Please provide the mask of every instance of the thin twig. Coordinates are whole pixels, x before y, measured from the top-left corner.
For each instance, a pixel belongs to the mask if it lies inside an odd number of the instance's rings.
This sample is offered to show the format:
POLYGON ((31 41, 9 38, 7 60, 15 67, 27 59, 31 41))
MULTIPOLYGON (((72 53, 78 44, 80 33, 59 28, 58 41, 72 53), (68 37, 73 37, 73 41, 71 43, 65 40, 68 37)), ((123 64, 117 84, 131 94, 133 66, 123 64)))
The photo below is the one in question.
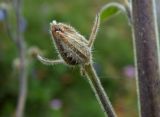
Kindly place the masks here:
POLYGON ((37 55, 37 59, 43 63, 43 64, 48 65, 53 65, 63 63, 64 65, 64 61, 61 59, 52 60, 41 56, 39 55, 37 55))
POLYGON ((92 65, 90 64, 86 65, 85 64, 84 69, 85 71, 90 84, 99 102, 101 106, 104 111, 105 115, 108 115, 108 117, 117 117, 117 116, 111 104, 107 95, 104 90, 100 81, 92 65))
POLYGON ((89 38, 89 42, 88 47, 92 47, 94 43, 96 36, 97 35, 100 23, 100 14, 97 14, 95 19, 93 27, 89 38))
POLYGON ((17 27, 16 32, 17 40, 16 38, 17 43, 17 47, 19 55, 20 62, 19 77, 19 83, 20 87, 19 90, 19 94, 18 103, 16 111, 16 117, 23 117, 25 104, 27 92, 27 75, 26 70, 27 72, 26 65, 25 57, 26 53, 25 46, 24 37, 20 29, 20 22, 22 15, 21 16, 22 6, 22 0, 14 0, 14 4, 16 16, 17 27))

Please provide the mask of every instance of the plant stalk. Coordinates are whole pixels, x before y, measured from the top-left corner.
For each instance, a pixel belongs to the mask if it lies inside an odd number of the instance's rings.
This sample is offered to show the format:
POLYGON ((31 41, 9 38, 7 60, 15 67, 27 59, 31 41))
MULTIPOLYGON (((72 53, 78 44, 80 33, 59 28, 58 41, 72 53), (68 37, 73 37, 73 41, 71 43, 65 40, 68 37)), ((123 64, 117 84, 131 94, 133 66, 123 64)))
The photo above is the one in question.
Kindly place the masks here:
POLYGON ((22 15, 21 13, 22 11, 22 0, 14 0, 15 11, 16 17, 17 28, 16 31, 16 40, 17 46, 19 57, 20 62, 19 75, 19 86, 20 84, 19 90, 19 94, 17 107, 16 112, 16 117, 23 117, 24 115, 24 111, 26 99, 27 91, 27 74, 26 59, 25 57, 26 53, 25 44, 24 37, 22 33, 20 28, 22 15))
POLYGON ((160 117, 160 82, 159 55, 159 48, 158 35, 158 31, 156 21, 155 6, 154 5, 155 0, 132 0, 133 29, 134 33, 134 44, 136 60, 137 73, 138 77, 137 80, 137 84, 139 100, 139 105, 140 117, 160 117))
POLYGON ((108 117, 117 117, 117 116, 111 104, 107 95, 104 90, 100 81, 92 65, 90 64, 87 65, 86 66, 85 64, 84 69, 86 73, 87 78, 92 88, 93 92, 94 92, 99 103, 104 111, 105 115, 108 115, 108 117))

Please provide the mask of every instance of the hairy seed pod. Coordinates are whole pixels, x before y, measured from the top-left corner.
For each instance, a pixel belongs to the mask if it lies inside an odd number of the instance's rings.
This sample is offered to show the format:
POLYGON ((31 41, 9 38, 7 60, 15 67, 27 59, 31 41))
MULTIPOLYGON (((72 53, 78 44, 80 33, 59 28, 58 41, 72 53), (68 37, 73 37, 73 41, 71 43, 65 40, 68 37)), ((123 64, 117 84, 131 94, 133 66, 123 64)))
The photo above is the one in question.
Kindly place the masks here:
POLYGON ((70 26, 62 23, 58 23, 55 21, 54 21, 50 24, 51 26, 51 34, 53 38, 54 43, 59 53, 61 58, 67 63, 65 64, 72 65, 80 65, 85 64, 90 62, 91 58, 91 51, 89 47, 88 46, 88 41, 73 28, 70 26))

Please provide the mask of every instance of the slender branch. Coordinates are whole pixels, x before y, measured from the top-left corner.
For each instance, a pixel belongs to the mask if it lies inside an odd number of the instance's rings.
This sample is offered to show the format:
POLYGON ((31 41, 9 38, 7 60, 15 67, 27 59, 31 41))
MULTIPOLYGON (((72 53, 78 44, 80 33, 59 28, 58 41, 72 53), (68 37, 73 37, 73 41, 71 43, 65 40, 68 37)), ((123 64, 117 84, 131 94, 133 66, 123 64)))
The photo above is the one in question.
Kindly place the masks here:
POLYGON ((97 14, 95 19, 93 27, 89 38, 88 47, 92 48, 91 47, 93 46, 96 36, 97 35, 100 23, 100 14, 97 14))
POLYGON ((47 58, 45 58, 39 55, 37 55, 38 60, 44 64, 47 65, 53 65, 63 63, 65 62, 61 59, 53 60, 51 60, 47 58))
POLYGON ((25 104, 27 92, 27 78, 26 67, 25 54, 26 56, 25 44, 23 35, 20 29, 20 22, 22 15, 21 17, 22 5, 22 0, 14 0, 14 4, 16 16, 17 27, 16 32, 17 40, 16 38, 17 43, 17 47, 19 55, 20 61, 19 77, 19 86, 20 84, 19 92, 19 96, 18 103, 16 111, 16 117, 23 117, 25 104))
POLYGON ((99 101, 99 103, 104 111, 105 115, 108 115, 108 117, 117 117, 117 115, 116 115, 114 110, 110 102, 108 97, 105 92, 99 79, 92 65, 90 63, 89 65, 85 65, 84 68, 85 71, 90 84, 96 96, 98 101, 99 101))
POLYGON ((137 70, 138 74, 137 85, 139 89, 138 93, 140 100, 140 104, 139 106, 141 113, 140 113, 142 117, 160 117, 160 77, 159 70, 160 72, 159 65, 159 50, 158 43, 159 45, 157 31, 156 16, 154 8, 155 8, 154 4, 155 0, 132 0, 133 21, 133 27, 135 40, 134 44, 135 50, 137 70))

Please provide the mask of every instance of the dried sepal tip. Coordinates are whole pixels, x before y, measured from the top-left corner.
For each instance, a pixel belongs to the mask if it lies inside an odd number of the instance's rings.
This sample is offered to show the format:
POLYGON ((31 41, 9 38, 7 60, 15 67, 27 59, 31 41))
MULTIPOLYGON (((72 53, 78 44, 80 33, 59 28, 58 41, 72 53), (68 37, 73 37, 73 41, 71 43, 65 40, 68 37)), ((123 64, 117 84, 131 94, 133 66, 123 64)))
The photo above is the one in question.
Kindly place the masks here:
POLYGON ((53 20, 50 24, 50 26, 57 24, 56 20, 53 20))

